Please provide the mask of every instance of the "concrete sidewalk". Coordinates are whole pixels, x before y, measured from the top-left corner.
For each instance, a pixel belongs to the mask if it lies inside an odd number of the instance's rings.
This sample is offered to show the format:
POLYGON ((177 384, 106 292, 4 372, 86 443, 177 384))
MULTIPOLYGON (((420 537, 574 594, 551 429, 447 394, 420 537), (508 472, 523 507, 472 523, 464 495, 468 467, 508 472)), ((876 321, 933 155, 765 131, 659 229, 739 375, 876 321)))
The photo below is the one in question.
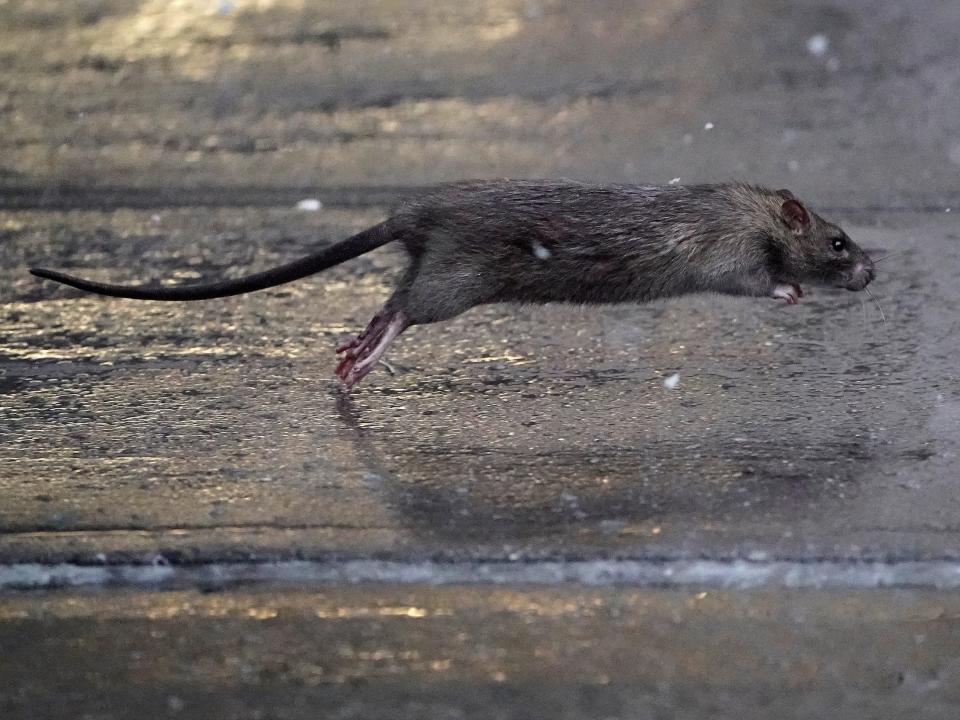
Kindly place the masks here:
POLYGON ((486 718, 957 717, 955 592, 960 572, 959 490, 960 224, 960 6, 938 2, 672 2, 668 3, 480 2, 103 2, 6 2, 0 10, 0 440, 0 717, 482 717, 486 718), (703 295, 648 305, 596 308, 491 306, 404 335, 390 355, 396 375, 379 369, 349 396, 335 382, 333 347, 363 326, 384 298, 403 259, 390 247, 305 281, 249 296, 185 305, 105 300, 34 280, 25 269, 39 264, 115 281, 190 281, 240 275, 297 257, 382 219, 399 198, 446 179, 507 176, 657 183, 745 179, 791 189, 885 260, 869 297, 811 287, 799 306, 703 295), (318 211, 296 209, 303 199, 320 200, 318 211))

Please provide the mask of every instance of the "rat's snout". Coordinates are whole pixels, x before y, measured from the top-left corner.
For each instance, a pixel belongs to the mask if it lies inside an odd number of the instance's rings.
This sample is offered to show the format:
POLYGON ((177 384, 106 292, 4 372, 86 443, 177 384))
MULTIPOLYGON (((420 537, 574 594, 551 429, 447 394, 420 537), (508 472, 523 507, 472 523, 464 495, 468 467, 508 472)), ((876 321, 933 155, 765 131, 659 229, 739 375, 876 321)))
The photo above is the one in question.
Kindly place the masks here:
POLYGON ((875 273, 872 260, 865 256, 863 261, 856 263, 847 275, 845 286, 848 290, 855 291, 859 291, 864 289, 875 277, 875 273))

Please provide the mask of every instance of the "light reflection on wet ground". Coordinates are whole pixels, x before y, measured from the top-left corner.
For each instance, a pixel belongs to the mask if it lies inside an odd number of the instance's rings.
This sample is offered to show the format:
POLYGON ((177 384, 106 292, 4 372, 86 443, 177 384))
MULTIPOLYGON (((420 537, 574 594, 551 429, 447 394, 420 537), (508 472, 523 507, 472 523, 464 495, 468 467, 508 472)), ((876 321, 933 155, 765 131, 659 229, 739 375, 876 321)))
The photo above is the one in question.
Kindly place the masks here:
POLYGON ((67 710, 118 718, 120 710, 147 715, 159 712, 184 717, 313 718, 320 708, 336 708, 338 718, 398 718, 437 717, 521 718, 531 706, 553 718, 638 717, 651 708, 682 708, 687 717, 849 717, 915 714, 923 718, 949 718, 956 701, 957 598, 917 591, 872 591, 867 593, 663 591, 622 588, 418 588, 381 586, 375 600, 365 588, 331 588, 320 591, 240 589, 230 593, 81 593, 7 598, 0 603, 0 642, 5 647, 6 677, 18 691, 6 697, 8 717, 60 716, 67 710), (49 693, 49 671, 56 670, 58 693, 49 693), (42 644, 21 641, 43 636, 42 644))
POLYGON ((590 4, 541 0, 485 0, 476 3, 398 2, 232 2, 220 13, 216 3, 94 2, 66 11, 57 2, 5 2, 0 37, 10 71, 0 82, 0 180, 4 185, 169 187, 322 187, 339 184, 421 184, 467 177, 562 176, 618 181, 665 182, 678 175, 686 182, 744 177, 770 183, 789 182, 800 195, 849 207, 957 203, 956 166, 950 159, 958 129, 960 97, 954 52, 959 11, 952 3, 924 2, 914 12, 891 2, 856 8, 843 3, 789 4, 767 0, 717 4, 709 0, 590 4), (820 33, 829 39, 828 51, 818 57, 807 50, 807 39, 820 33))

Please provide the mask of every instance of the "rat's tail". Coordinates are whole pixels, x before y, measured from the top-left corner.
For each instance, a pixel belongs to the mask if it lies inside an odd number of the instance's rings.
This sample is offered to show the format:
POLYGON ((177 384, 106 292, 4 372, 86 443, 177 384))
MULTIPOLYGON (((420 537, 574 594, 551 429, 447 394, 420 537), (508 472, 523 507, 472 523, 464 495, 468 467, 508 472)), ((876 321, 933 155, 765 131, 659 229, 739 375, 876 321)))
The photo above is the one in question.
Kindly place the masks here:
POLYGON ((324 270, 361 255, 390 242, 395 238, 388 220, 314 254, 275 268, 240 278, 200 285, 154 287, 115 285, 94 282, 46 269, 33 268, 29 271, 36 276, 56 281, 82 290, 109 296, 136 299, 168 301, 188 301, 209 299, 252 292, 297 280, 324 270))

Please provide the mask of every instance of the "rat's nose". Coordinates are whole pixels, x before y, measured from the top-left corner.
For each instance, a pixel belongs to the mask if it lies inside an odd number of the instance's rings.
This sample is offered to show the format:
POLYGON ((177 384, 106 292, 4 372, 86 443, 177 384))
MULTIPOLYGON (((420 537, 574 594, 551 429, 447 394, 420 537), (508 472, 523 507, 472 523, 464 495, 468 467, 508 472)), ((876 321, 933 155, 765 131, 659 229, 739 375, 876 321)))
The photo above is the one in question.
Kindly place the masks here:
POLYGON ((863 289, 874 279, 875 275, 872 262, 867 259, 867 263, 858 263, 849 275, 849 280, 846 286, 848 290, 858 291, 863 289))

